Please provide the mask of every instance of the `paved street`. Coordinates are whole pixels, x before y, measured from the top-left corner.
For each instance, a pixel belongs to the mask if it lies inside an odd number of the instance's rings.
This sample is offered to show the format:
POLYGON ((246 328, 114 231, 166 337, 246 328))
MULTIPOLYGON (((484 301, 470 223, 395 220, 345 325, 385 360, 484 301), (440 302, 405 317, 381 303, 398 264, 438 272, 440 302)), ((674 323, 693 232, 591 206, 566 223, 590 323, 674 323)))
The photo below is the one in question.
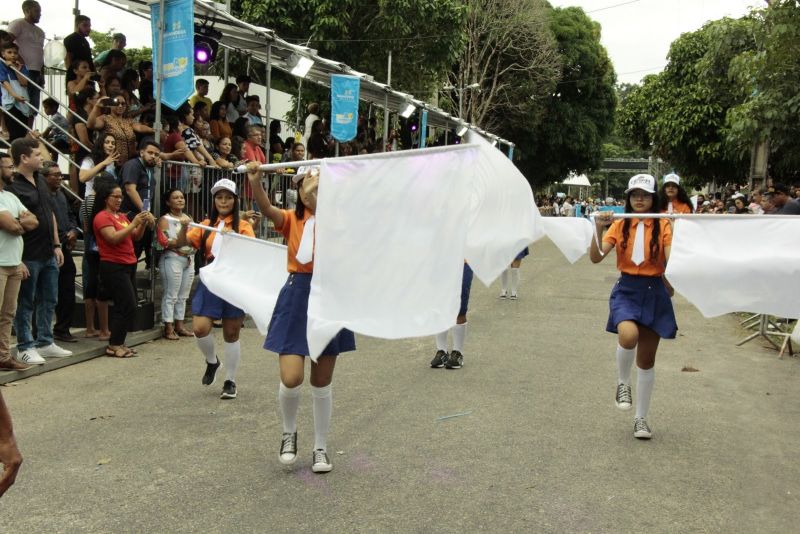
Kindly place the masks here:
POLYGON ((239 399, 220 401, 221 379, 208 389, 199 383, 205 364, 192 341, 158 341, 139 346, 140 357, 130 360, 100 358, 9 384, 2 391, 12 411, 24 463, 16 484, 0 502, 0 531, 5 532, 545 532, 793 532, 800 514, 800 465, 796 451, 800 442, 800 358, 779 359, 759 341, 734 347, 744 333, 733 315, 707 321, 681 297, 675 298, 680 337, 663 343, 656 362, 656 382, 650 418, 655 438, 646 443, 632 438, 632 413, 615 409, 615 336, 604 332, 608 295, 616 273, 612 260, 597 267, 585 258, 571 266, 547 240, 534 245, 523 266, 519 301, 497 301, 498 290, 474 282, 463 370, 429 369, 433 339, 393 341, 358 338, 359 350, 340 359, 334 379, 334 419, 329 443, 335 470, 322 476, 310 472, 310 453, 313 443, 310 389, 305 383, 298 425, 301 456, 291 469, 277 463, 281 426, 277 405, 277 357, 260 349, 263 339, 252 326, 243 332, 243 360, 238 379, 239 399), (681 372, 688 365, 699 372, 681 372))

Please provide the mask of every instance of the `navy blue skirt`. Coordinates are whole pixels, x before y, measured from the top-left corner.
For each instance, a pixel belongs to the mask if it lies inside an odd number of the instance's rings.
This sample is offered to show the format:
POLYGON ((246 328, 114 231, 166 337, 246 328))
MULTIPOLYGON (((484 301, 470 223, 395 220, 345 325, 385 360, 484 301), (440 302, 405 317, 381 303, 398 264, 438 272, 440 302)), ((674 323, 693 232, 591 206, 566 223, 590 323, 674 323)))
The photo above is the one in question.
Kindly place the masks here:
POLYGON ((515 257, 515 261, 519 261, 529 255, 529 251, 528 247, 526 247, 515 257))
POLYGON ((674 339, 678 329, 672 304, 662 277, 653 277, 630 275, 623 273, 616 283, 610 295, 609 304, 610 311, 606 331, 613 333, 618 333, 617 326, 620 322, 628 320, 633 321, 654 331, 662 338, 669 339, 674 339))
POLYGON ((191 308, 193 316, 199 316, 208 317, 214 319, 232 319, 242 317, 246 314, 243 310, 231 304, 213 293, 200 281, 199 281, 195 290, 191 308))
MULTIPOLYGON (((292 354, 308 356, 309 352, 306 335, 308 303, 312 273, 291 273, 288 278, 280 293, 269 325, 267 335, 263 347, 267 350, 281 354, 292 354)), ((355 338, 353 332, 343 328, 324 349, 320 355, 328 356, 355 350, 355 338)))
POLYGON ((462 316, 467 314, 470 294, 471 286, 473 278, 473 271, 466 262, 464 264, 462 279, 461 295, 460 306, 458 315, 462 316))

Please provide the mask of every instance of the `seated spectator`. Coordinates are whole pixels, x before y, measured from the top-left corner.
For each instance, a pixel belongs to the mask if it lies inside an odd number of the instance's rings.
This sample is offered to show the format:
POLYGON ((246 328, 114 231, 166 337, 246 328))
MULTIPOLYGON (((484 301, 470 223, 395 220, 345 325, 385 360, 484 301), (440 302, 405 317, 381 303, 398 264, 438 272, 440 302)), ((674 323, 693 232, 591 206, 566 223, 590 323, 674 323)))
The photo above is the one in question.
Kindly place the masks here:
POLYGON ((138 66, 138 68, 140 79, 139 92, 138 96, 142 105, 146 105, 154 103, 153 92, 153 74, 152 61, 141 61, 138 66))
POLYGON ((154 216, 148 211, 141 211, 130 221, 121 209, 123 196, 121 188, 113 183, 110 187, 98 189, 90 225, 99 250, 100 260, 99 271, 102 284, 114 303, 111 313, 110 322, 111 335, 106 352, 107 357, 126 358, 135 356, 135 352, 125 345, 128 326, 134 321, 136 309, 135 277, 137 260, 134 250, 134 241, 139 241, 145 233, 145 228, 154 226, 154 216))
POLYGON ((216 164, 221 168, 226 169, 232 169, 240 164, 239 158, 233 152, 233 145, 230 138, 224 137, 218 142, 216 152, 211 154, 215 159, 216 164))
POLYGON ((192 106, 196 121, 201 120, 205 122, 208 122, 210 118, 210 109, 204 101, 199 101, 192 106))
POLYGON ((153 129, 143 124, 135 122, 132 118, 124 116, 127 106, 126 97, 120 93, 113 93, 109 96, 99 99, 88 117, 87 124, 88 128, 112 134, 116 140, 116 148, 119 155, 118 164, 123 164, 132 158, 136 157, 136 134, 153 134, 153 129))
POLYGON ((94 145, 92 153, 85 156, 81 162, 80 166, 79 177, 80 182, 85 185, 85 195, 87 196, 93 193, 94 189, 94 180, 96 176, 102 173, 107 173, 116 179, 118 178, 119 154, 116 149, 116 138, 108 132, 98 137, 94 145))
POLYGON ((94 63, 101 66, 105 64, 108 59, 109 53, 113 50, 122 51, 125 49, 127 41, 125 35, 121 33, 115 33, 112 37, 112 43, 110 49, 99 53, 94 59, 94 63))
POLYGON ((95 62, 96 65, 99 65, 99 72, 102 78, 120 77, 121 73, 124 71, 127 64, 127 57, 125 53, 120 50, 113 49, 109 50, 103 63, 95 62))
POLYGON ((209 124, 211 129, 211 138, 217 142, 224 137, 232 138, 232 129, 226 118, 226 108, 222 102, 215 102, 211 108, 209 124))
POLYGON ((756 189, 751 196, 751 201, 749 205, 748 204, 748 209, 751 214, 763 214, 764 212, 762 207, 762 203, 764 191, 763 189, 756 189))
POLYGON ((45 113, 51 122, 42 134, 43 137, 58 150, 61 154, 66 155, 69 150, 69 145, 67 133, 69 130, 69 124, 67 120, 59 111, 59 103, 55 100, 51 98, 47 98, 42 102, 45 113))
POLYGON ((783 184, 777 183, 768 189, 767 196, 771 204, 775 209, 775 214, 786 215, 796 215, 800 214, 800 201, 791 199, 789 195, 789 189, 783 184))
POLYGON ((74 78, 66 83, 66 87, 70 108, 74 110, 79 108, 75 104, 74 98, 85 89, 90 87, 94 90, 95 82, 99 80, 99 76, 90 69, 90 62, 84 60, 76 60, 72 65, 70 69, 74 78))
POLYGON ((262 129, 257 126, 249 126, 245 146, 245 159, 249 161, 257 161, 263 164, 267 163, 266 157, 262 148, 262 129))
POLYGON ((247 112, 245 116, 248 120, 250 125, 257 125, 261 126, 264 124, 260 114, 261 109, 260 98, 256 95, 251 95, 246 97, 246 106, 247 112))
POLYGON ((30 107, 27 87, 28 83, 25 77, 29 75, 28 69, 22 62, 18 52, 18 46, 14 43, 7 42, 0 47, 0 56, 5 61, 0 63, 0 83, 2 95, 0 102, 5 110, 11 116, 6 116, 6 124, 9 134, 9 142, 25 137, 28 132, 28 119, 35 111, 30 107), (16 72, 21 73, 19 77, 16 72))
POLYGON ((747 199, 743 195, 739 195, 739 196, 735 198, 733 203, 734 209, 733 214, 749 214, 750 212, 748 206, 747 199))
POLYGON ((244 139, 248 138, 249 126, 249 120, 245 117, 239 117, 232 125, 232 135, 240 137, 244 139))
POLYGON ((283 141, 280 137, 281 127, 280 121, 274 118, 269 125, 269 147, 270 161, 274 163, 280 162, 282 158, 285 149, 283 141))
POLYGON ((132 69, 125 69, 120 76, 121 92, 125 97, 128 102, 128 109, 126 113, 126 117, 137 119, 141 117, 141 115, 154 109, 155 105, 154 102, 143 106, 137 95, 140 84, 140 80, 138 72, 132 69))
POLYGON ((185 156, 189 162, 202 166, 207 166, 216 167, 214 160, 210 153, 206 150, 198 136, 191 126, 194 122, 194 116, 192 108, 186 103, 178 109, 177 114, 179 121, 178 129, 182 138, 182 143, 177 143, 175 148, 180 149, 186 148, 185 156))
POLYGON ((234 124, 240 116, 237 106, 239 98, 239 93, 236 84, 227 84, 224 88, 220 96, 219 101, 222 102, 226 110, 226 118, 229 123, 234 124))
POLYGON ((212 101, 207 96, 209 89, 209 84, 208 80, 199 77, 195 82, 195 92, 189 99, 189 105, 195 108, 196 104, 200 102, 204 102, 208 111, 212 106, 212 101))

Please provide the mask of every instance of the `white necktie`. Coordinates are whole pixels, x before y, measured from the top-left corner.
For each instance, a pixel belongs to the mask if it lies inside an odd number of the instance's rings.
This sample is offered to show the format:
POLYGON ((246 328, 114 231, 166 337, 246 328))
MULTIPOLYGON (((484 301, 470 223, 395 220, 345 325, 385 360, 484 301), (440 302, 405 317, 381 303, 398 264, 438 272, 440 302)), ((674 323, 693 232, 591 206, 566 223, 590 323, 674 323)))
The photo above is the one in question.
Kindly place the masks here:
POLYGON ((644 243, 645 225, 643 220, 641 220, 637 223, 636 232, 631 259, 635 265, 639 265, 644 262, 645 256, 644 243))
POLYGON ((214 258, 218 257, 220 249, 222 245, 222 236, 221 232, 225 227, 225 222, 221 220, 217 228, 219 231, 218 235, 216 235, 213 241, 211 249, 211 253, 214 258))
POLYGON ((307 264, 312 261, 313 257, 314 237, 315 217, 311 216, 305 223, 303 232, 296 256, 297 261, 302 264, 307 264))
POLYGON ((673 204, 671 200, 668 205, 668 213, 671 214, 673 213, 673 204))

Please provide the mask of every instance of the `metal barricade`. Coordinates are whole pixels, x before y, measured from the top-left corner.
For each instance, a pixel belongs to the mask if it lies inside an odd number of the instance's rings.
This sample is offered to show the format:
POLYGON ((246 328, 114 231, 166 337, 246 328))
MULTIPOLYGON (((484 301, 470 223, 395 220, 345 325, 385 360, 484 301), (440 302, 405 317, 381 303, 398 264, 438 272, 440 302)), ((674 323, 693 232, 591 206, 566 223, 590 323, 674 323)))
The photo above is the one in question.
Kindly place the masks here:
MULTIPOLYGON (((191 163, 172 161, 165 161, 162 166, 162 179, 161 190, 162 202, 166 192, 175 188, 182 190, 186 199, 186 211, 195 221, 199 222, 209 217, 213 200, 210 191, 216 181, 225 178, 232 180, 236 184, 239 200, 240 212, 253 211, 258 212, 259 208, 254 200, 250 184, 245 173, 240 173, 230 169, 202 167, 191 163)), ((268 174, 262 180, 262 187, 267 191, 274 206, 284 209, 294 209, 297 201, 297 190, 291 180, 293 175, 285 175, 268 174)), ((258 238, 279 242, 283 242, 283 235, 275 230, 271 222, 262 217, 254 226, 254 232, 258 238)))

